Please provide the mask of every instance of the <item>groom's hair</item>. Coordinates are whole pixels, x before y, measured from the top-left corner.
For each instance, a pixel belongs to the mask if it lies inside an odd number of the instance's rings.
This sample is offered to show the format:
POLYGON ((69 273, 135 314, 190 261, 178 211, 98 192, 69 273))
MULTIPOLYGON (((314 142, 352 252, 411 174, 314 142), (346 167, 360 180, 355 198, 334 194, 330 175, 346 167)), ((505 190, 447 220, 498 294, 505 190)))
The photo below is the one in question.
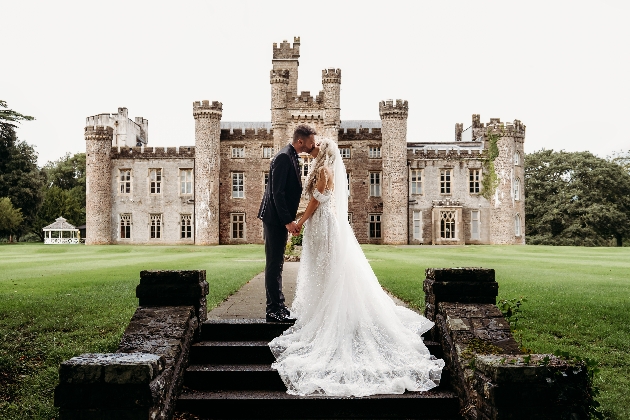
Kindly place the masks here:
POLYGON ((307 139, 311 135, 315 135, 317 134, 315 130, 309 126, 307 125, 298 125, 295 129, 293 136, 293 142, 295 142, 299 139, 307 139))

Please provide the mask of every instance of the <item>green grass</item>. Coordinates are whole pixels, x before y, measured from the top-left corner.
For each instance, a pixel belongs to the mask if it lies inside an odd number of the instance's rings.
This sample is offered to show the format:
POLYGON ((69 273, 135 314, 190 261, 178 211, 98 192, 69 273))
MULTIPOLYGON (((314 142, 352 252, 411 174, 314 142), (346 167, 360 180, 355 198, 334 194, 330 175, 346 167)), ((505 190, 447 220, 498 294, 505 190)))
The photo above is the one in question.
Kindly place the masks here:
POLYGON ((53 419, 58 414, 53 405, 53 390, 57 383, 59 363, 84 352, 115 352, 121 336, 136 308, 135 288, 139 282, 139 271, 147 269, 205 269, 210 286, 208 308, 214 307, 264 268, 264 252, 261 246, 224 246, 218 247, 168 246, 94 246, 23 244, 0 246, 0 419, 53 419))
MULTIPOLYGON (((107 352, 115 350, 121 335, 136 307, 135 288, 139 281, 139 271, 146 269, 206 269, 210 285, 209 308, 213 307, 263 269, 264 252, 262 246, 177 247, 141 246, 51 246, 29 245, 0 245, 0 419, 54 418, 57 412, 52 405, 52 392, 57 381, 57 369, 61 361, 85 352, 107 352)), ((382 285, 417 308, 423 305, 422 281, 426 267, 482 266, 496 269, 500 298, 527 296, 519 326, 523 344, 535 352, 552 352, 557 349, 599 360, 602 368, 595 382, 602 392, 599 399, 611 419, 630 418, 630 280, 630 248, 593 248, 525 246, 408 247, 364 246, 365 251, 382 285)))
POLYGON ((406 247, 363 246, 377 276, 385 288, 416 307, 423 307, 424 297, 421 286, 425 268, 432 267, 480 266, 495 269, 500 288, 499 299, 508 299, 523 296, 527 297, 517 331, 517 339, 522 339, 522 345, 537 353, 551 353, 557 349, 584 357, 593 358, 600 362, 600 372, 595 379, 595 385, 600 388, 601 393, 598 399, 607 415, 614 419, 629 419, 630 413, 630 248, 596 248, 527 246, 406 247))

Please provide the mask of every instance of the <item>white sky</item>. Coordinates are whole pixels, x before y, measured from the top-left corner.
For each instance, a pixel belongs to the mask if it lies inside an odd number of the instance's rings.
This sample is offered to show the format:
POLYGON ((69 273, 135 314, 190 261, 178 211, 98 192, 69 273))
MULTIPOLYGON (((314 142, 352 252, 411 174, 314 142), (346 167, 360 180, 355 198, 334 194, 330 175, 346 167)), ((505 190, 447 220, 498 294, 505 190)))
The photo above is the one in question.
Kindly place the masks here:
POLYGON ((223 101, 223 121, 269 121, 272 43, 301 36, 299 90, 309 90, 314 96, 321 88, 321 70, 328 67, 342 68, 341 120, 378 119, 378 101, 399 98, 409 100, 408 141, 452 141, 456 121, 469 127, 472 113, 479 113, 483 123, 496 116, 503 121, 521 120, 527 127, 526 152, 533 152, 542 148, 572 151, 588 150, 603 157, 618 149, 630 149, 628 121, 630 109, 630 2, 626 1, 360 1, 143 1, 17 1, 0 3, 3 40, 0 58, 0 96, 13 110, 36 117, 36 121, 22 123, 17 136, 36 146, 40 165, 70 152, 84 151, 83 129, 86 117, 100 113, 115 113, 120 105, 129 108, 129 117, 143 116, 149 120, 149 144, 156 146, 193 145, 194 139, 193 101, 205 99, 223 101))

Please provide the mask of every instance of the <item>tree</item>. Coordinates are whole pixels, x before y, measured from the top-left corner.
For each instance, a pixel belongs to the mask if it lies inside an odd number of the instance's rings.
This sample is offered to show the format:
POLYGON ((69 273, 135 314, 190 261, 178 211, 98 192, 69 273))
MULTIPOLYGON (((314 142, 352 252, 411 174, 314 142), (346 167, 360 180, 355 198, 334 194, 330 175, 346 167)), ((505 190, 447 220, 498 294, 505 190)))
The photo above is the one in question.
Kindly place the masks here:
POLYGON ((11 200, 7 197, 0 198, 0 237, 9 236, 12 243, 12 235, 17 231, 23 220, 22 214, 19 208, 17 209, 12 205, 11 200))
POLYGON ((528 243, 535 244, 600 246, 609 244, 611 238, 615 238, 617 246, 621 246, 624 238, 630 237, 630 175, 617 164, 595 156, 588 152, 571 153, 562 151, 544 150, 526 156, 525 167, 526 224, 528 232, 528 243))
POLYGON ((32 224, 43 198, 43 187, 46 175, 37 166, 37 155, 33 147, 25 142, 18 140, 15 131, 15 123, 25 120, 33 120, 33 117, 23 115, 7 108, 6 102, 0 100, 0 197, 9 197, 14 206, 21 209, 23 220, 16 234, 24 233, 32 224))
POLYGON ((629 173, 630 173, 630 150, 626 150, 628 151, 622 151, 614 152, 612 156, 609 157, 609 160, 620 165, 623 168, 629 173))

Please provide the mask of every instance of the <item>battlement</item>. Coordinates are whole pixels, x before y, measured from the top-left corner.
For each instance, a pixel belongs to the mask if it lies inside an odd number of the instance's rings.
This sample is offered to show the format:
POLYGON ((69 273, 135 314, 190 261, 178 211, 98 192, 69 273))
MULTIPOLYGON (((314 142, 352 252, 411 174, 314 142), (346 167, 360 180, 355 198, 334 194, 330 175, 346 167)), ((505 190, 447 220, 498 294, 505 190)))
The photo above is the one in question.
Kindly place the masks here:
POLYGON ((221 127, 220 141, 228 141, 232 140, 241 141, 249 140, 266 141, 273 142, 273 131, 271 128, 267 129, 241 128, 225 128, 221 127))
POLYGON ((145 125, 143 124, 148 124, 148 120, 142 117, 135 117, 134 122, 140 126, 145 125))
POLYGON ((195 157, 195 146, 163 147, 143 147, 112 147, 111 154, 111 159, 148 159, 171 158, 182 159, 195 157))
POLYGON ((393 100, 380 101, 379 106, 379 112, 381 119, 385 118, 396 119, 406 119, 408 115, 408 101, 404 100, 397 99, 394 104, 393 100))
POLYGON ((288 109, 312 109, 319 110, 323 108, 324 99, 323 92, 324 91, 320 91, 318 95, 314 98, 310 93, 310 91, 302 91, 299 96, 292 97, 287 104, 288 109))
POLYGON ((322 70, 322 83, 341 83, 341 70, 339 69, 326 69, 322 70))
POLYGON ((297 60, 300 56, 299 51, 300 41, 300 37, 294 37, 293 47, 287 40, 284 40, 278 47, 278 43, 273 43, 273 59, 290 60, 297 60))
POLYGON ((472 159, 478 159, 482 158, 485 152, 483 149, 462 149, 430 148, 415 148, 413 143, 408 143, 407 148, 407 161, 431 159, 449 160, 472 159))
POLYGON ((270 83, 284 83, 288 84, 289 82, 289 71, 287 70, 271 70, 270 73, 270 83))
POLYGON ((222 103, 214 100, 211 104, 209 100, 204 100, 202 101, 197 101, 193 102, 193 115, 195 119, 202 118, 216 118, 220 119, 222 115, 222 103))
POLYGON ((86 126, 85 129, 84 136, 86 141, 107 141, 111 142, 113 135, 113 128, 109 126, 97 125, 99 126, 86 126))
POLYGON ((340 128, 338 131, 338 137, 339 141, 346 141, 369 140, 373 140, 382 141, 382 135, 381 128, 363 127, 358 128, 340 128))

